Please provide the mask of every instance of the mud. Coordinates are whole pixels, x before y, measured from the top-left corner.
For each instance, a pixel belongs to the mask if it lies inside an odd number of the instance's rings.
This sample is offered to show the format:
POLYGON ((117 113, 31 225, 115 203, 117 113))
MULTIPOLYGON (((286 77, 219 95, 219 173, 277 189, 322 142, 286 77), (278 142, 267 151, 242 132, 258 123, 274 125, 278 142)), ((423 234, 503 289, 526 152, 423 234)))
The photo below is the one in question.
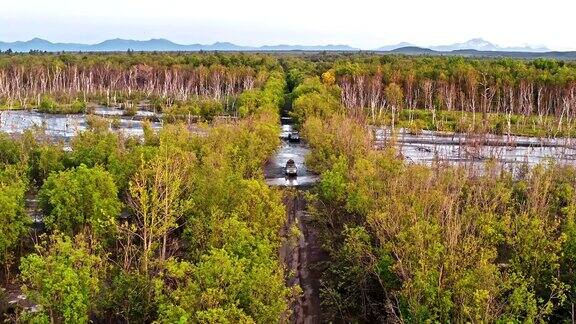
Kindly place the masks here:
POLYGON ((285 202, 287 209, 287 222, 284 229, 284 234, 287 239, 280 252, 280 256, 286 266, 288 275, 287 283, 291 286, 297 285, 302 289, 302 293, 294 302, 291 308, 292 312, 289 323, 322 323, 321 305, 319 293, 320 289, 320 279, 322 272, 320 265, 327 259, 327 254, 322 250, 317 232, 306 210, 306 202, 303 191, 289 189, 285 197, 285 202), (293 227, 297 227, 299 235, 294 235, 293 227))

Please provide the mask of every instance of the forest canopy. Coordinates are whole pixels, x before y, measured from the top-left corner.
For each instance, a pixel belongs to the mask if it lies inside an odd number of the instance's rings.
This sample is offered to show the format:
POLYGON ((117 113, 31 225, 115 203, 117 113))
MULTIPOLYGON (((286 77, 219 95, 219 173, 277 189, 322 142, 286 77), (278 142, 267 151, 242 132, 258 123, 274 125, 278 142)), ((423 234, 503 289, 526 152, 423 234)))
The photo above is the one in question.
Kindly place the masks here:
POLYGON ((46 119, 74 113, 84 117, 85 127, 65 139, 51 137, 46 127, 35 127, 22 133, 0 134, 0 312, 6 321, 48 323, 125 322, 152 323, 251 323, 298 322, 307 316, 321 322, 568 322, 575 316, 576 292, 576 167, 553 159, 536 165, 520 164, 511 169, 493 159, 474 164, 436 159, 426 164, 407 160, 397 144, 398 134, 417 136, 424 130, 438 131, 444 139, 461 135, 477 138, 507 134, 566 139, 576 136, 576 64, 563 61, 382 55, 359 53, 132 53, 0 54, 0 108, 25 110, 46 119), (300 157, 311 181, 306 187, 280 188, 267 182, 269 163, 300 157), (116 109, 142 129, 141 137, 114 130, 112 117, 91 115, 95 106, 116 109), (384 130, 390 136, 378 143, 375 132, 384 130), (147 118, 155 118, 156 129, 147 118))

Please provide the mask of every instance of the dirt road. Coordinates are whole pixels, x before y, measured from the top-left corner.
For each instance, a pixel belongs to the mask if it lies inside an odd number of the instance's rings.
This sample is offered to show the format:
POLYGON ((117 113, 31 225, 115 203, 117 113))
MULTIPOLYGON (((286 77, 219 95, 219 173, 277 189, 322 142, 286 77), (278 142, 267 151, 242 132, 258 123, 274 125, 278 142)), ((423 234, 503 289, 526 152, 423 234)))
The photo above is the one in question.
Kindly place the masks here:
POLYGON ((319 292, 320 288, 321 261, 326 259, 326 255, 321 248, 318 238, 318 235, 306 211, 306 201, 302 190, 290 189, 286 191, 285 203, 287 207, 287 215, 288 219, 284 232, 287 238, 285 245, 282 248, 280 254, 285 263, 289 275, 288 282, 289 285, 298 285, 302 288, 302 293, 298 299, 292 304, 292 314, 290 320, 291 323, 321 323, 322 321, 319 292))

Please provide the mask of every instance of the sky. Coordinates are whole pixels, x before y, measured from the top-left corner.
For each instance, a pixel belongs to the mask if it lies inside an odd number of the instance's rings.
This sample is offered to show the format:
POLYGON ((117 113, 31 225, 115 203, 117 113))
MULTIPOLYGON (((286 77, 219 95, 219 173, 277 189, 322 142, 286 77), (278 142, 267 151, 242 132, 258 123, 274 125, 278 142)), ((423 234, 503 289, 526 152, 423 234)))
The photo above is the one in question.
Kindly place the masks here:
POLYGON ((502 46, 544 46, 556 50, 576 50, 575 16, 576 0, 549 0, 545 1, 523 0, 371 0, 285 0, 281 1, 265 0, 17 0, 0 0, 0 41, 28 40, 37 37, 57 42, 97 43, 107 39, 118 38, 145 40, 153 38, 165 38, 181 44, 203 43, 210 44, 219 41, 226 41, 241 45, 252 46, 286 44, 311 45, 345 44, 364 49, 373 49, 381 46, 407 42, 422 46, 441 45, 467 41, 472 38, 481 38, 502 46))

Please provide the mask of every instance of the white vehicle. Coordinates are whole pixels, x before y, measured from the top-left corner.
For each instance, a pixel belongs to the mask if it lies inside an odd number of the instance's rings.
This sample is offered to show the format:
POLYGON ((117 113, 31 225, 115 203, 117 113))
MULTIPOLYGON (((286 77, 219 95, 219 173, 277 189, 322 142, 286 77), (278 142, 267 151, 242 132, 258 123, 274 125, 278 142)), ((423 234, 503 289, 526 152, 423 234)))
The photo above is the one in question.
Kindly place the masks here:
POLYGON ((294 160, 291 159, 287 161, 285 168, 285 174, 290 177, 294 177, 297 176, 297 168, 295 164, 294 160))

